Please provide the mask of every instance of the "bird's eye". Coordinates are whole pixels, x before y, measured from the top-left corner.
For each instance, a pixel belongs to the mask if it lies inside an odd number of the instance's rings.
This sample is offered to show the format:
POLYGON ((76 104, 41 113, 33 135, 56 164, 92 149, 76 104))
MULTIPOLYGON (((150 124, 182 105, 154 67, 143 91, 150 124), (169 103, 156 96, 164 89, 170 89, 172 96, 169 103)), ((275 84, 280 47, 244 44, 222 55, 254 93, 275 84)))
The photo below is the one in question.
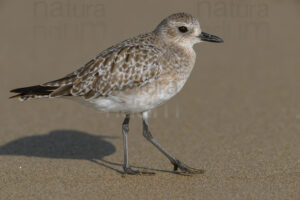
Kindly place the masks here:
POLYGON ((183 33, 187 32, 188 30, 186 26, 181 26, 177 28, 179 29, 178 30, 183 33))

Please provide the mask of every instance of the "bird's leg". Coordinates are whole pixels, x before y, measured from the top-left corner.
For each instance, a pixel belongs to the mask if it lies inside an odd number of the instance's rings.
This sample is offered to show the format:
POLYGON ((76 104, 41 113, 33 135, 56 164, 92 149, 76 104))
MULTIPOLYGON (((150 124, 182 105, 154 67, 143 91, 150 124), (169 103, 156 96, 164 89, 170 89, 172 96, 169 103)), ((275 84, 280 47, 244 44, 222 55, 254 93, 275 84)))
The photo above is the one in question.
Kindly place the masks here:
POLYGON ((147 114, 146 112, 142 114, 143 120, 143 136, 151 143, 161 152, 168 158, 173 165, 174 167, 174 171, 175 171, 179 168, 182 172, 194 174, 200 173, 198 174, 205 172, 202 170, 200 170, 189 167, 177 159, 163 148, 153 137, 150 131, 149 131, 147 119, 148 119, 148 112, 147 114))
POLYGON ((130 115, 125 114, 127 115, 126 116, 123 122, 122 127, 123 140, 124 150, 124 163, 123 168, 126 169, 124 168, 129 168, 128 155, 128 137, 129 127, 130 115))
POLYGON ((128 114, 126 114, 126 116, 123 122, 122 127, 123 138, 124 148, 124 165, 123 163, 124 174, 137 175, 149 175, 154 174, 153 172, 149 172, 143 171, 134 170, 129 166, 128 155, 128 137, 129 127, 130 115, 128 114))

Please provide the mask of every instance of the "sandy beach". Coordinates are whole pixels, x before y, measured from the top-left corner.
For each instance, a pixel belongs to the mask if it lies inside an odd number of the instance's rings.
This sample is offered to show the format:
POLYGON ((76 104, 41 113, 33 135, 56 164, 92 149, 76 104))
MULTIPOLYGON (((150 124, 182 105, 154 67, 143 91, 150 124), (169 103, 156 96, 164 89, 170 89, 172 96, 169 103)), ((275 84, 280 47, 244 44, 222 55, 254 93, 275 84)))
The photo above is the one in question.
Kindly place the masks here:
POLYGON ((0 199, 6 200, 27 199, 51 200, 56 199, 72 200, 117 199, 197 199, 214 200, 255 199, 259 200, 300 199, 300 58, 299 54, 300 38, 299 16, 300 4, 297 0, 285 1, 280 0, 268 1, 264 0, 230 1, 221 0, 203 1, 154 1, 144 2, 136 0, 124 1, 105 1, 88 0, 84 1, 42 0, 15 1, 1 0, 0 5, 0 153, 0 199), (142 119, 138 115, 131 119, 129 138, 129 162, 136 168, 155 172, 155 176, 122 176, 123 144, 121 131, 122 115, 101 113, 72 101, 60 99, 47 99, 22 102, 8 99, 10 89, 38 84, 59 78, 79 68, 104 49, 129 37, 152 30, 165 16, 180 11, 191 13, 199 19, 203 31, 219 36, 225 40, 223 44, 202 43, 196 46, 197 60, 191 76, 181 92, 170 101, 153 112, 150 121, 150 129, 154 137, 169 151, 189 166, 205 170, 204 174, 185 176, 172 173, 172 165, 165 157, 142 137, 142 119))

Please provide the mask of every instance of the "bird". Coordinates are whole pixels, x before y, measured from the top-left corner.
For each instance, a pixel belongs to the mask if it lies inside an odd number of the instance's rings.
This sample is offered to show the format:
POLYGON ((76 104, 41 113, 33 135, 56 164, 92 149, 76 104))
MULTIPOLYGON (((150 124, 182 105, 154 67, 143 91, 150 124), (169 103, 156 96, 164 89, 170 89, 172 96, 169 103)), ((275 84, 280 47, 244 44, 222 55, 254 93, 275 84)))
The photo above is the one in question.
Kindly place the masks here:
POLYGON ((17 93, 9 98, 18 98, 22 101, 31 99, 50 98, 63 98, 75 100, 93 108, 98 111, 124 114, 125 118, 122 124, 123 146, 124 153, 123 170, 124 174, 132 175, 155 174, 151 172, 133 169, 129 163, 128 148, 128 138, 130 117, 134 114, 141 115, 143 129, 142 133, 144 137, 158 149, 163 154, 167 157, 173 166, 174 173, 181 173, 192 174, 203 173, 203 170, 197 169, 190 167, 179 160, 171 154, 156 141, 149 130, 149 116, 151 111, 157 107, 165 103, 177 94, 182 89, 189 77, 195 64, 196 58, 196 53, 194 49, 194 45, 201 42, 208 42, 221 43, 224 41, 219 37, 203 32, 197 19, 190 14, 182 12, 170 15, 162 20, 151 32, 146 32, 130 38, 108 48, 100 53, 79 69, 59 79, 38 85, 14 89, 9 92, 17 93))

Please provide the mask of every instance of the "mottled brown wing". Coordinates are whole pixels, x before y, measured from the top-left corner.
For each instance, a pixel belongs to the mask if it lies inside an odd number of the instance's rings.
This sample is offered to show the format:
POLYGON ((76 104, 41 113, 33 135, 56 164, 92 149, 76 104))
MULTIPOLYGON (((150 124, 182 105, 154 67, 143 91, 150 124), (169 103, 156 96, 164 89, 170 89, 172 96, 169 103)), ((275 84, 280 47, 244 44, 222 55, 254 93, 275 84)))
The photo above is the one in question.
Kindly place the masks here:
MULTIPOLYGON (((94 98, 100 96, 107 96, 114 91, 122 90, 129 88, 140 87, 156 79, 159 74, 161 69, 158 63, 159 58, 163 54, 162 50, 154 46, 148 45, 134 45, 132 46, 128 46, 120 47, 115 50, 105 54, 101 54, 96 58, 87 63, 86 65, 75 72, 61 79, 44 84, 47 86, 58 86, 62 87, 68 85, 72 85, 72 87, 68 89, 71 96, 83 96, 87 99, 94 98)), ((59 96, 61 92, 66 93, 64 90, 60 91, 52 93, 51 96, 59 96)))

